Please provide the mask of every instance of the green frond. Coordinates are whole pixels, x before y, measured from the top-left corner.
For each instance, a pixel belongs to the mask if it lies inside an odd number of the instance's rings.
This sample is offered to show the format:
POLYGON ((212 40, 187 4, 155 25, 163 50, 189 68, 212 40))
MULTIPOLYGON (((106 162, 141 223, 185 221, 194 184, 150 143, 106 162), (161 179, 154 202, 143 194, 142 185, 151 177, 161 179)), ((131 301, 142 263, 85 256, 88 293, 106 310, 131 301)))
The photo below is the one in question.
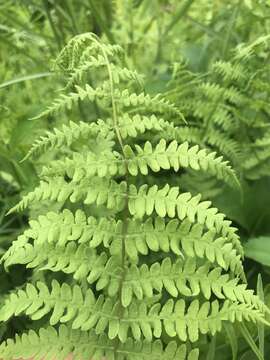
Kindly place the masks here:
POLYGON ((226 161, 223 161, 222 157, 216 157, 216 153, 207 153, 206 150, 200 150, 197 145, 190 147, 187 142, 179 145, 175 140, 168 144, 162 138, 153 150, 152 146, 150 142, 146 142, 143 148, 137 145, 135 145, 137 153, 136 156, 130 146, 126 146, 124 149, 124 153, 128 163, 128 169, 131 174, 135 176, 140 172, 145 175, 148 173, 147 168, 148 166, 152 171, 157 172, 161 169, 167 170, 173 168, 177 172, 181 167, 186 168, 188 167, 194 170, 202 170, 215 176, 219 179, 222 179, 230 185, 233 186, 239 187, 238 181, 233 171, 226 161))
POLYGON ((217 149, 219 153, 223 154, 232 161, 234 165, 238 167, 243 159, 243 155, 242 153, 238 142, 222 132, 222 131, 211 129, 207 135, 206 140, 209 144, 217 149))
POLYGON ((78 317, 80 317, 80 312, 86 312, 91 313, 96 301, 93 293, 91 289, 88 289, 84 295, 81 289, 78 285, 71 287, 65 283, 61 285, 55 280, 53 280, 51 286, 51 290, 42 282, 38 282, 35 286, 29 283, 26 286, 25 290, 18 290, 17 293, 12 293, 5 301, 5 303, 0 310, 0 321, 5 321, 12 316, 17 316, 24 313, 32 319, 37 320, 45 316, 46 314, 51 313, 50 318, 50 324, 55 326, 61 319, 61 322, 66 322, 78 317))
POLYGON ((181 108, 185 108, 185 104, 187 99, 193 96, 196 88, 201 82, 200 76, 194 73, 187 69, 187 64, 183 63, 175 63, 173 69, 172 79, 168 84, 169 89, 166 93, 170 98, 175 99, 181 104, 181 108))
POLYGON ((62 177, 51 180, 47 182, 43 181, 35 190, 24 197, 9 213, 18 210, 24 209, 33 202, 44 200, 63 202, 68 199, 72 202, 77 202, 83 199, 83 202, 88 205, 96 203, 97 206, 104 205, 109 209, 113 209, 116 211, 122 211, 128 198, 128 207, 131 215, 141 219, 144 215, 150 216, 154 212, 159 216, 163 218, 167 215, 171 218, 177 217, 181 220, 187 219, 193 223, 197 222, 206 226, 208 229, 215 230, 235 246, 239 253, 243 255, 243 250, 239 238, 236 234, 236 229, 230 226, 232 221, 225 220, 225 215, 218 213, 218 209, 210 207, 211 201, 200 201, 201 195, 193 196, 189 193, 180 193, 179 188, 166 185, 160 189, 155 185, 151 187, 144 185, 138 189, 133 185, 128 186, 124 181, 119 184, 112 180, 94 178, 89 180, 85 179, 81 180, 79 184, 72 181, 68 183, 62 177))
MULTIPOLYGON (((87 73, 89 73, 92 69, 96 69, 102 67, 107 66, 106 59, 100 54, 96 57, 92 56, 84 62, 78 67, 74 69, 74 70, 70 75, 67 83, 66 88, 70 88, 71 87, 82 80, 83 76, 87 73)), ((112 77, 114 84, 118 84, 122 81, 133 81, 137 82, 141 87, 143 83, 143 77, 134 70, 130 70, 124 67, 125 68, 112 64, 111 63, 112 73, 112 77)))
POLYGON ((119 318, 118 312, 119 308, 119 302, 109 298, 105 299, 102 295, 96 300, 92 291, 88 289, 84 295, 81 288, 76 285, 71 287, 65 283, 61 285, 53 279, 51 291, 41 281, 35 286, 28 283, 25 290, 19 290, 8 297, 0 311, 0 320, 5 321, 11 317, 24 313, 35 321, 50 313, 50 324, 71 322, 73 329, 90 330, 94 328, 97 336, 107 330, 109 339, 119 338, 123 342, 127 341, 129 328, 135 340, 145 339, 149 341, 160 337, 163 327, 169 337, 178 337, 182 342, 188 339, 192 342, 198 341, 199 333, 214 335, 221 330, 223 321, 240 321, 246 319, 255 323, 265 323, 264 313, 252 305, 225 300, 221 307, 217 300, 200 304, 198 300, 193 300, 188 307, 183 299, 174 301, 170 299, 162 307, 158 302, 149 308, 144 302, 133 301, 131 305, 124 310, 123 317, 119 318))
POLYGON ((164 131, 164 135, 167 139, 172 140, 170 139, 175 139, 179 142, 187 142, 191 144, 203 145, 203 138, 202 136, 203 130, 199 128, 191 126, 180 126, 174 128, 172 127, 167 130, 169 131, 164 131))
POLYGON ((97 53, 106 53, 107 56, 112 56, 115 54, 121 53, 123 51, 120 45, 113 44, 113 45, 100 42, 97 36, 93 33, 83 33, 76 36, 72 38, 62 50, 55 61, 55 65, 65 70, 72 70, 76 68, 86 61, 91 56, 97 55, 97 53))
POLYGON ((41 178, 50 178, 56 176, 63 176, 67 175, 71 179, 77 182, 84 178, 90 178, 95 176, 102 177, 111 177, 115 175, 125 175, 126 172, 125 161, 121 155, 121 154, 115 151, 113 152, 108 150, 102 152, 98 155, 92 152, 88 151, 87 154, 73 153, 72 159, 66 158, 63 160, 57 160, 53 162, 47 167, 43 167, 41 174, 41 178))
POLYGON ((23 264, 27 265, 27 268, 37 268, 41 271, 48 270, 55 272, 61 271, 67 274, 72 274, 74 279, 80 281, 90 276, 91 274, 91 278, 100 277, 106 263, 107 257, 105 253, 97 255, 95 250, 84 244, 77 245, 75 242, 69 242, 66 246, 48 243, 38 244, 32 245, 28 243, 21 245, 17 244, 12 250, 17 250, 11 252, 7 258, 4 264, 6 268, 15 264, 23 264))
POLYGON ((54 114, 67 110, 71 110, 79 101, 79 100, 83 101, 87 99, 92 102, 98 99, 108 98, 109 94, 103 86, 98 88, 94 88, 87 84, 86 84, 84 88, 77 85, 75 87, 76 92, 71 92, 67 94, 61 94, 46 110, 39 114, 32 119, 37 119, 54 114))
POLYGON ((131 70, 125 67, 120 67, 116 65, 112 64, 111 66, 112 70, 112 76, 114 84, 118 84, 122 81, 133 81, 137 82, 140 87, 144 86, 143 85, 143 76, 139 74, 136 70, 131 70))
POLYGON ((264 176, 269 176, 270 172, 269 168, 270 160, 270 151, 269 147, 265 147, 267 148, 256 149, 252 149, 250 152, 249 150, 247 155, 248 155, 245 160, 243 167, 245 170, 245 174, 247 178, 252 179, 254 180, 259 179, 264 176))
MULTIPOLYGON (((160 113, 170 113, 176 115, 180 120, 186 122, 182 114, 177 107, 164 98, 159 94, 154 97, 143 93, 138 94, 134 93, 131 93, 126 89, 122 91, 116 89, 114 95, 115 99, 121 106, 128 107, 140 107, 160 113)), ((70 110, 79 100, 83 101, 86 100, 92 101, 100 99, 107 99, 111 96, 106 87, 106 82, 103 86, 94 89, 90 85, 86 84, 84 88, 77 85, 75 87, 77 92, 71 92, 68 94, 61 94, 59 98, 54 101, 46 110, 33 119, 36 119, 66 110, 70 110)))
MULTIPOLYGON (((92 217, 86 218, 85 214, 79 209, 74 215, 66 208, 62 213, 56 213, 50 212, 46 215, 39 216, 37 220, 30 221, 30 228, 26 230, 2 257, 5 267, 18 263, 25 264, 29 267, 51 263, 50 269, 55 268, 66 272, 66 269, 79 269, 78 260, 83 253, 85 259, 96 254, 85 247, 77 247, 73 244, 66 246, 68 242, 77 241, 81 244, 89 244, 90 248, 94 249, 102 244, 105 248, 109 248, 112 256, 120 256, 124 225, 122 221, 103 218, 98 220, 92 217), (31 238, 35 241, 33 246, 28 243, 31 238), (72 260, 72 250, 75 255, 72 260), (57 263, 56 256, 60 257, 57 263), (56 255, 52 256, 55 250, 56 255), (59 263, 62 269, 58 268, 59 263)), ((240 257, 225 237, 219 236, 214 229, 205 232, 204 225, 193 224, 187 219, 182 222, 176 219, 166 222, 161 218, 157 217, 154 222, 150 217, 144 222, 133 219, 127 219, 126 240, 126 249, 128 257, 134 262, 138 262, 138 256, 160 251, 167 253, 171 252, 182 257, 183 253, 190 257, 204 258, 208 261, 245 279, 240 257)), ((104 265, 107 257, 100 262, 104 265)), ((88 267, 81 267, 92 269, 91 263, 88 267)))
POLYGON ((254 54, 255 50, 258 46, 267 44, 269 42, 270 36, 268 33, 267 35, 259 36, 256 40, 249 44, 248 45, 244 43, 238 45, 235 52, 235 60, 246 60, 252 56, 254 54))
POLYGON ((239 165, 242 160, 242 156, 239 144, 237 141, 231 138, 223 132, 217 129, 211 128, 206 134, 203 128, 192 127, 184 126, 186 127, 173 128, 169 128, 169 131, 166 131, 166 135, 165 135, 167 139, 176 139, 179 141, 186 141, 192 144, 198 144, 202 147, 208 145, 212 148, 217 150, 217 152, 221 154, 225 157, 231 160, 234 165, 239 165))
POLYGON ((129 194, 129 210, 132 215, 141 218, 145 215, 150 216, 154 211, 161 217, 170 216, 168 217, 173 217, 177 216, 180 220, 184 220, 186 218, 191 222, 197 222, 200 224, 204 224, 210 229, 215 229, 230 241, 242 255, 243 251, 238 237, 235 233, 236 229, 230 226, 232 221, 225 220, 225 215, 218 213, 218 209, 210 207, 211 202, 207 201, 200 202, 200 195, 192 197, 191 193, 179 193, 178 187, 171 187, 167 185, 160 189, 155 185, 150 188, 146 185, 141 186, 138 191, 135 186, 130 185, 129 194))
POLYGON ((239 122, 235 119, 233 115, 233 111, 231 105, 227 104, 220 104, 217 108, 214 115, 213 115, 212 119, 214 127, 215 126, 226 133, 230 135, 239 128, 239 122))
POLYGON ((9 210, 10 211, 6 214, 10 214, 16 211, 21 211, 25 209, 32 203, 44 200, 49 200, 54 201, 63 202, 72 194, 73 188, 71 183, 67 183, 62 177, 57 177, 59 178, 54 178, 51 182, 41 181, 38 187, 36 187, 33 191, 22 197, 22 200, 15 206, 9 210))
POLYGON ((132 265, 127 271, 125 279, 123 283, 123 291, 122 302, 125 307, 129 306, 134 300, 133 296, 135 295, 139 301, 146 297, 152 297, 155 291, 160 292, 164 289, 173 297, 177 297, 180 295, 190 297, 194 297, 202 294, 205 298, 209 300, 211 296, 215 296, 219 299, 227 299, 241 303, 245 303, 263 312, 270 312, 267 308, 254 293, 252 290, 246 290, 246 284, 238 284, 239 280, 237 278, 231 279, 228 274, 222 274, 222 269, 218 267, 211 270, 211 264, 207 262, 203 265, 199 266, 195 257, 186 260, 180 259, 174 262, 168 257, 160 263, 155 263, 150 266, 144 265, 140 266, 132 265))
MULTIPOLYGON (((54 159, 43 167, 39 184, 8 212, 30 208, 29 226, 11 245, 1 258, 1 265, 11 273, 18 267, 27 270, 28 283, 24 283, 4 297, 0 307, 0 322, 12 324, 18 316, 33 328, 38 329, 45 324, 50 326, 0 343, 0 358, 7 360, 23 357, 53 360, 72 356, 76 359, 117 360, 198 360, 199 352, 191 344, 197 342, 203 349, 203 356, 210 357, 216 341, 208 339, 223 329, 225 323, 249 321, 260 328, 269 324, 266 319, 270 311, 260 297, 247 287, 243 263, 244 251, 235 227, 208 199, 220 196, 222 205, 224 183, 242 193, 235 169, 243 181, 269 175, 270 161, 267 118, 269 107, 267 102, 268 84, 264 66, 252 74, 249 61, 243 62, 257 47, 267 42, 269 37, 258 39, 230 61, 210 61, 209 71, 200 73, 189 70, 188 65, 182 62, 175 66, 167 92, 150 95, 142 88, 142 75, 126 67, 130 59, 122 57, 120 46, 103 43, 95 34, 85 33, 72 38, 57 57, 55 70, 62 72, 67 84, 62 93, 39 117, 75 109, 78 105, 83 119, 91 108, 104 119, 89 119, 94 122, 70 122, 45 134, 35 142, 25 158, 52 150, 50 154, 54 159), (211 341, 210 352, 204 350, 211 341), (186 126, 185 117, 189 119, 190 125, 186 126)), ((121 16, 132 10, 136 12, 132 42, 139 42, 148 26, 158 30, 155 15, 150 23, 146 20, 138 35, 136 29, 137 14, 143 15, 148 5, 121 0, 117 6, 125 8, 121 16)), ((132 48, 132 62, 137 58, 137 50, 132 48)), ((117 29, 112 25, 113 37, 117 36, 117 29)), ((127 44, 131 42, 130 34, 126 34, 127 44)), ((79 111, 71 111, 75 116, 79 111)))
MULTIPOLYGON (((94 230, 101 231, 104 220, 100 219, 100 228, 97 221, 92 215, 88 219, 82 210, 77 210, 74 215, 69 209, 65 209, 59 213, 51 211, 44 215, 40 215, 34 220, 29 220, 29 228, 13 242, 13 245, 17 244, 20 246, 26 244, 29 239, 34 239, 36 244, 53 243, 57 243, 60 245, 64 245, 69 241, 78 241, 81 243, 85 242, 93 236, 94 230)), ((110 226, 111 222, 107 225, 110 226)))
POLYGON ((246 78, 247 72, 243 65, 241 63, 237 63, 233 64, 233 63, 227 61, 227 62, 221 60, 217 60, 213 65, 213 70, 222 76, 225 81, 232 80, 230 81, 236 80, 238 81, 246 78))
POLYGON ((106 60, 102 55, 98 54, 96 57, 92 55, 90 55, 88 59, 73 70, 69 76, 66 88, 70 88, 71 87, 79 81, 81 81, 85 73, 86 73, 93 68, 97 68, 101 67, 106 66, 106 60))
POLYGON ((129 89, 122 90, 124 91, 115 90, 115 98, 118 103, 125 107, 141 107, 142 109, 151 110, 158 113, 172 114, 178 117, 181 122, 186 122, 182 114, 178 108, 167 100, 164 97, 163 99, 161 94, 158 94, 153 97, 147 94, 143 93, 138 94, 134 93, 130 93, 129 89))
POLYGON ((30 150, 23 160, 35 155, 43 153, 47 150, 56 149, 66 146, 70 146, 76 141, 80 139, 87 139, 90 137, 95 137, 99 132, 105 136, 109 134, 110 130, 109 126, 103 121, 100 120, 96 123, 89 123, 81 122, 77 123, 70 121, 68 125, 63 125, 61 129, 56 128, 50 132, 48 131, 46 134, 35 141, 30 150))
POLYGON ((143 134, 148 131, 161 132, 165 132, 165 130, 169 130, 173 131, 174 127, 173 123, 164 120, 164 119, 156 117, 155 115, 148 116, 144 116, 139 114, 132 116, 126 113, 118 119, 118 125, 119 131, 123 139, 125 139, 128 137, 136 137, 140 134, 143 134))
POLYGON ((105 334, 96 335, 94 331, 84 332, 77 330, 73 330, 64 325, 60 325, 58 331, 52 327, 42 328, 37 333, 31 330, 21 336, 17 335, 14 341, 10 339, 0 345, 0 355, 3 360, 12 360, 15 358, 26 357, 45 358, 48 360, 53 360, 57 357, 58 360, 64 360, 68 355, 72 353, 75 359, 85 360, 94 359, 100 360, 105 358, 112 360, 116 360, 116 356, 124 360, 198 360, 199 352, 197 349, 188 350, 186 345, 179 345, 174 341, 170 342, 164 347, 160 340, 153 341, 151 344, 146 341, 135 341, 128 337, 126 344, 121 342, 117 350, 105 334))
POLYGON ((198 91, 202 91, 203 95, 207 97, 209 99, 214 102, 216 101, 227 100, 231 102, 232 103, 241 103, 242 99, 243 99, 242 95, 236 88, 232 86, 228 87, 223 87, 219 85, 216 83, 204 82, 199 86, 198 91))
MULTIPOLYGON (((87 123, 81 121, 77 123, 70 121, 68 125, 63 125, 61 129, 56 128, 50 132, 49 131, 35 141, 30 150, 23 160, 35 155, 41 154, 47 150, 57 149, 65 146, 69 147, 76 141, 80 139, 87 139, 91 137, 96 137, 99 133, 106 137, 109 133, 113 131, 113 124, 111 119, 106 120, 108 121, 99 120, 95 123, 87 123)), ((119 123, 118 125, 119 131, 123 139, 130 137, 135 137, 148 131, 160 132, 170 128, 172 132, 175 129, 172 123, 168 122, 161 118, 158 118, 154 115, 148 116, 136 115, 132 116, 125 114, 119 118, 119 123)))
MULTIPOLYGON (((184 236, 183 231, 180 226, 181 237, 176 241, 176 245, 170 241, 170 246, 178 252, 183 251, 183 257, 188 256, 186 260, 181 259, 172 264, 170 258, 163 260, 162 264, 156 263, 149 268, 145 264, 139 268, 135 265, 125 271, 126 275, 123 284, 123 292, 130 294, 125 300, 124 306, 130 305, 133 293, 140 301, 143 297, 152 298, 154 289, 161 294, 163 287, 171 296, 175 297, 179 294, 186 296, 196 296, 202 292, 208 300, 212 292, 220 299, 225 298, 224 293, 229 299, 240 302, 252 299, 252 292, 245 290, 246 285, 237 285, 238 279, 230 280, 228 275, 221 275, 221 269, 229 270, 238 276, 243 276, 243 270, 241 262, 231 247, 221 245, 219 239, 211 244, 205 242, 206 235, 200 239, 194 231, 184 236), (205 266, 196 267, 196 257, 208 259, 205 266), (210 263, 221 266, 210 272, 210 263), (189 244, 195 235, 197 239, 189 244), (181 244, 183 248, 176 247, 181 244)), ((105 253, 97 255, 96 251, 85 244, 78 245, 72 241, 65 246, 51 243, 31 244, 27 242, 23 244, 16 244, 3 261, 6 267, 16 264, 27 264, 27 268, 36 268, 40 270, 61 271, 67 274, 71 274, 78 281, 85 279, 91 284, 96 282, 96 288, 100 291, 107 287, 109 296, 115 296, 119 289, 123 272, 120 261, 120 251, 114 250, 117 256, 108 257, 105 253)), ((144 241, 148 252, 146 240, 140 240, 138 233, 135 240, 141 241, 141 248, 144 241)), ((155 245, 155 240, 147 239, 150 248, 155 245)), ((112 234, 115 244, 111 246, 117 246, 118 237, 112 234)), ((126 245, 131 247, 132 238, 126 245)), ((128 238, 132 236, 132 232, 127 234, 128 238)), ((157 245, 153 251, 157 251, 157 245)))
POLYGON ((58 176, 67 174, 72 180, 79 181, 84 177, 90 178, 96 175, 100 177, 117 175, 115 174, 124 175, 127 171, 133 176, 137 176, 139 172, 144 175, 148 175, 148 167, 154 172, 159 172, 161 169, 166 170, 172 169, 176 172, 183 168, 189 168, 206 172, 216 177, 231 186, 239 189, 240 185, 236 177, 234 172, 228 164, 222 157, 216 157, 216 153, 207 153, 206 150, 200 150, 198 146, 189 147, 189 143, 184 143, 180 145, 175 141, 167 144, 165 140, 161 139, 154 149, 148 140, 143 147, 135 144, 136 152, 128 144, 123 147, 124 157, 120 153, 108 151, 100 153, 99 155, 89 152, 85 155, 78 153, 73 153, 73 159, 68 159, 57 161, 48 167, 43 169, 42 176, 58 176))

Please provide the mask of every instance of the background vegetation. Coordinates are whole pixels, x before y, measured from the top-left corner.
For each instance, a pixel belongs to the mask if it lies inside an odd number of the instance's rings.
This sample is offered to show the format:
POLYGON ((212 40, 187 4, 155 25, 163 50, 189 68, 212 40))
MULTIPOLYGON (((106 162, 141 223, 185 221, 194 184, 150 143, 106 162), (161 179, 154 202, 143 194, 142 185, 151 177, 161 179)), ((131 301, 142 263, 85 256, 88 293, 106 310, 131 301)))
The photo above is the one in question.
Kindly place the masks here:
MULTIPOLYGON (((0 1, 0 250, 3 255, 11 244, 26 227, 29 215, 33 216, 46 210, 36 204, 26 211, 5 216, 7 211, 38 184, 38 174, 42 166, 48 164, 56 155, 54 151, 46 153, 36 160, 31 158, 21 163, 36 138, 45 132, 66 123, 70 120, 91 122, 100 116, 98 106, 81 103, 70 113, 30 120, 44 109, 65 85, 63 77, 55 67, 54 59, 69 40, 75 35, 92 31, 109 44, 118 44, 124 48, 126 66, 143 74, 145 91, 153 95, 161 93, 181 110, 187 121, 187 125, 175 122, 181 128, 180 139, 208 148, 228 160, 236 172, 241 184, 241 191, 230 188, 211 176, 188 170, 176 176, 174 172, 169 173, 170 182, 194 194, 200 193, 229 218, 238 229, 245 252, 244 266, 249 286, 255 289, 266 304, 270 306, 270 192, 270 143, 269 114, 270 76, 269 55, 270 27, 270 2, 266 0, 208 0, 113 0, 67 0, 63 1, 51 0, 0 1)), ((224 333, 200 345, 203 359, 236 359, 243 360, 270 358, 269 331, 266 327, 244 327, 227 327, 224 333)), ((23 285, 33 272, 22 265, 14 265, 6 272, 2 268, 0 275, 0 300, 2 304, 10 291, 23 285)), ((0 335, 1 341, 34 327, 32 322, 22 317, 0 324, 0 335)), ((160 173, 158 182, 164 183, 168 174, 160 173)), ((149 184, 154 180, 149 177, 149 184)))

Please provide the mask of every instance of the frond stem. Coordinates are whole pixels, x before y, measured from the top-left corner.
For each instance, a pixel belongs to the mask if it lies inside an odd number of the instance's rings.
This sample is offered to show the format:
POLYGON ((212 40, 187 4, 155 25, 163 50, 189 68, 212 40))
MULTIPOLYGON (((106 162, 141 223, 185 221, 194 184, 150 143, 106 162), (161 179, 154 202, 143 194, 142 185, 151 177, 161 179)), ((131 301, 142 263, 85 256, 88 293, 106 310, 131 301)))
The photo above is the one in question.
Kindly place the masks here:
MULTIPOLYGON (((125 155, 124 150, 124 145, 118 125, 118 121, 117 108, 116 103, 114 97, 114 85, 112 71, 108 57, 104 48, 100 45, 99 41, 94 38, 94 41, 97 43, 101 50, 105 60, 108 73, 109 76, 110 92, 112 104, 113 126, 121 149, 123 158, 125 163, 126 171, 125 180, 128 185, 128 162, 125 155)), ((124 308, 121 302, 123 287, 124 282, 126 274, 125 267, 126 269, 126 240, 128 224, 127 220, 128 218, 128 200, 129 202, 128 189, 125 198, 125 206, 123 214, 122 242, 121 245, 121 261, 122 275, 120 281, 119 294, 120 298, 119 305, 120 303, 118 316, 122 319, 124 312, 124 308)), ((114 355, 117 359, 117 351, 120 344, 119 340, 115 343, 114 350, 114 355)))

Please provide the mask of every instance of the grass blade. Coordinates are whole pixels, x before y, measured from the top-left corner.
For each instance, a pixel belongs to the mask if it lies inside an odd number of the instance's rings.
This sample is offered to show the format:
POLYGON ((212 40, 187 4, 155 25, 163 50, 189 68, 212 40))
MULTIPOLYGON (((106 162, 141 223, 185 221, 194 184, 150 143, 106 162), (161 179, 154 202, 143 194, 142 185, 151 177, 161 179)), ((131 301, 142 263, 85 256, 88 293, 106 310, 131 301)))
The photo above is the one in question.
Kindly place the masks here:
POLYGON ((165 30, 163 35, 166 37, 168 34, 177 23, 187 12, 194 1, 195 0, 186 0, 180 8, 172 20, 168 25, 166 29, 165 30))
POLYGON ((246 341, 249 345, 251 349, 256 356, 258 360, 264 360, 264 358, 261 352, 257 346, 247 327, 246 327, 244 323, 240 323, 239 326, 240 329, 242 334, 246 341))
POLYGON ((47 77, 53 75, 53 73, 49 72, 45 72, 43 73, 39 73, 25 76, 16 78, 11 80, 9 80, 0 84, 0 89, 12 85, 22 82, 30 80, 32 80, 40 78, 47 77))
POLYGON ((210 344, 207 355, 206 360, 215 360, 216 348, 216 336, 213 336, 213 337, 210 344))
MULTIPOLYGON (((264 324, 260 323, 259 325, 258 323, 258 333, 259 345, 259 349, 263 356, 264 356, 264 343, 265 331, 264 324)), ((257 285, 257 294, 262 302, 264 302, 264 292, 262 279, 261 274, 258 274, 257 285)))
POLYGON ((231 323, 224 323, 224 328, 230 344, 232 352, 232 360, 237 360, 238 352, 238 343, 237 338, 234 327, 233 326, 231 323))
POLYGON ((96 7, 95 3, 93 0, 89 0, 89 5, 93 15, 100 28, 105 34, 108 39, 111 43, 115 43, 115 42, 114 38, 106 21, 104 21, 100 13, 96 7))

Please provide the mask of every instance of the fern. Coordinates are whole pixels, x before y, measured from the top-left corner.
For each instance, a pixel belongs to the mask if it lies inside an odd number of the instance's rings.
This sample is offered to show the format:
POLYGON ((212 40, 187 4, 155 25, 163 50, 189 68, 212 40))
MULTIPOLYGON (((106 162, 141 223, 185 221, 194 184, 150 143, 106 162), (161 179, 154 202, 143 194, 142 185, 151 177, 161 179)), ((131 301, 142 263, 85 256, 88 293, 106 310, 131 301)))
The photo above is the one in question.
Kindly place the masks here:
MULTIPOLYGON (((19 263, 34 271, 28 283, 8 295, 0 311, 0 321, 7 321, 15 316, 26 316, 36 323, 37 332, 32 331, 0 344, 0 356, 4 359, 23 356, 32 356, 62 359, 71 352, 78 359, 142 359, 175 359, 198 360, 199 352, 190 345, 208 334, 212 336, 223 329, 224 323, 248 321, 266 325, 265 315, 269 310, 252 291, 247 289, 242 263, 243 251, 236 229, 229 220, 199 194, 193 196, 171 182, 161 185, 155 175, 163 171, 175 177, 175 173, 203 172, 239 190, 239 183, 232 167, 214 152, 210 152, 183 141, 182 128, 172 124, 183 123, 184 117, 177 106, 160 95, 151 96, 138 89, 139 74, 122 66, 119 47, 103 44, 94 34, 83 34, 72 39, 59 55, 56 64, 67 76, 67 84, 75 89, 56 100, 41 116, 54 114, 72 108, 79 100, 97 102, 102 119, 92 123, 72 122, 47 134, 35 142, 27 157, 54 150, 58 158, 42 170, 40 184, 23 198, 10 212, 22 210, 46 200, 49 206, 58 203, 58 211, 51 211, 30 220, 28 229, 14 241, 2 258, 5 269, 19 263), (95 77, 91 85, 84 83, 88 73, 95 77), (148 173, 157 181, 155 185, 147 184, 148 173), (100 150, 95 148, 99 142, 108 144, 100 150)), ((231 101, 240 94, 232 87, 225 91, 226 100, 231 101)), ((212 94, 212 86, 200 86, 202 92, 212 94)), ((192 139, 197 139, 194 131, 192 139)))
POLYGON ((180 360, 194 360, 198 359, 198 350, 196 349, 189 351, 185 345, 177 345, 177 343, 172 341, 164 348, 161 341, 157 340, 150 344, 146 341, 141 342, 135 341, 130 338, 124 344, 120 344, 115 352, 114 345, 103 335, 96 335, 94 331, 86 332, 81 332, 77 330, 72 330, 62 324, 57 332, 53 327, 48 327, 44 329, 40 329, 38 335, 32 330, 20 337, 16 336, 16 342, 10 341, 7 345, 3 343, 0 348, 1 352, 5 358, 10 359, 13 355, 17 356, 30 356, 34 353, 36 358, 47 356, 51 353, 57 353, 58 360, 64 360, 68 354, 72 352, 75 358, 79 356, 82 359, 87 360, 90 358, 113 358, 115 355, 121 358, 127 358, 132 360, 149 359, 149 355, 154 360, 172 360, 176 358, 180 360))
POLYGON ((200 144, 215 150, 229 160, 240 175, 242 180, 258 179, 269 175, 269 146, 265 142, 263 150, 259 145, 263 138, 267 139, 265 132, 269 110, 266 99, 269 95, 269 86, 265 75, 269 67, 259 50, 266 46, 269 41, 269 35, 261 36, 252 43, 239 45, 235 50, 234 55, 230 61, 218 60, 214 62, 207 73, 201 74, 195 74, 188 70, 188 64, 182 63, 176 65, 174 69, 173 78, 169 84, 170 88, 167 93, 168 98, 182 108, 186 119, 192 121, 192 126, 182 128, 182 141, 187 140, 195 144, 200 144), (254 66, 258 69, 254 73, 254 66))

